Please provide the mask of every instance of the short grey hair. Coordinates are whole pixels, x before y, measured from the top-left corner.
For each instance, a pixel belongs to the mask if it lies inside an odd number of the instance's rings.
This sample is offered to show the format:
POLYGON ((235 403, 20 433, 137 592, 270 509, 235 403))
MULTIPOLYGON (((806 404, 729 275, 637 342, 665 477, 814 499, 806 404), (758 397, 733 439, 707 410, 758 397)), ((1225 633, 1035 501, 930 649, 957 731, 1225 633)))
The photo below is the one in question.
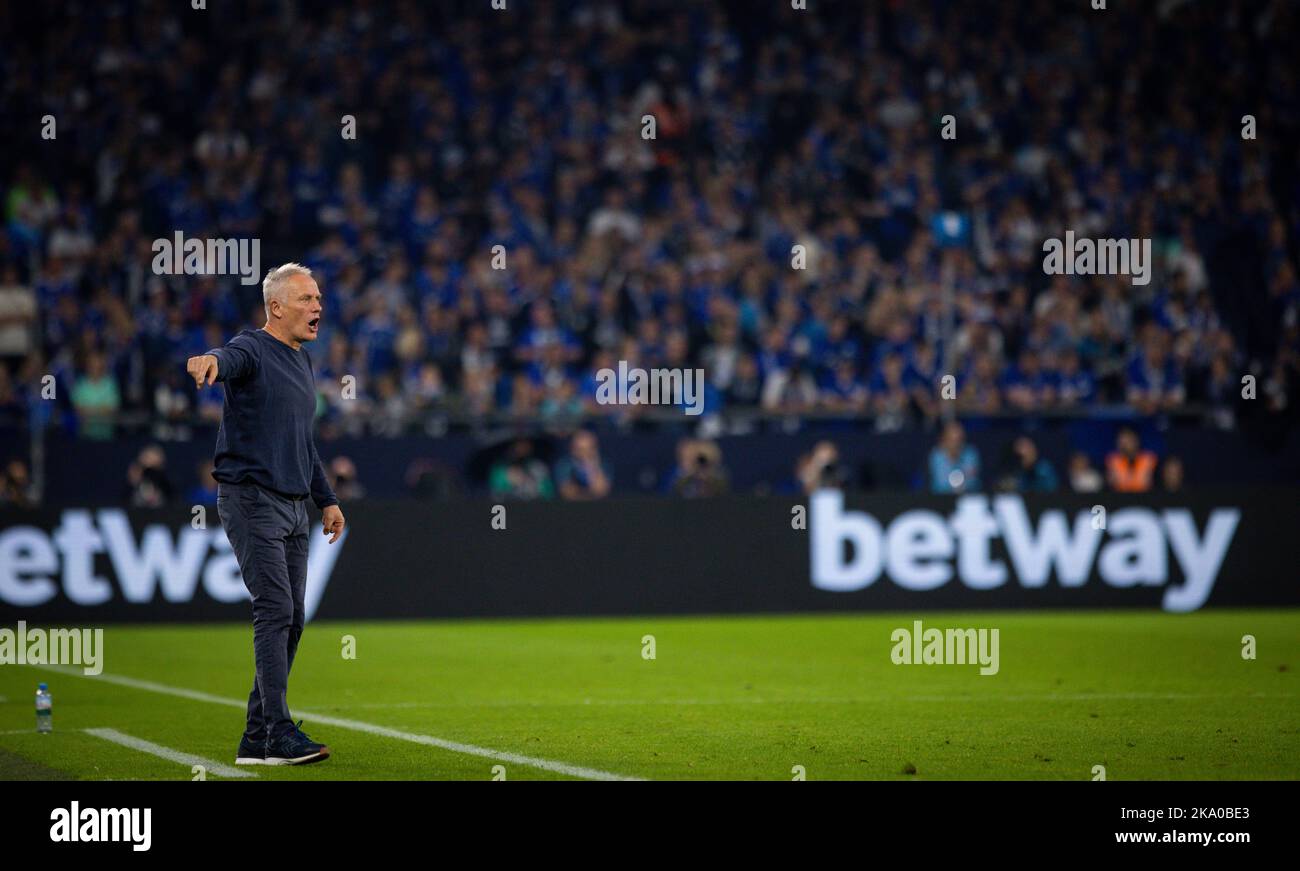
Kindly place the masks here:
POLYGON ((263 290, 264 306, 269 319, 269 304, 274 299, 285 301, 283 283, 296 274, 312 278, 312 272, 309 268, 293 261, 274 268, 269 271, 262 284, 263 290))

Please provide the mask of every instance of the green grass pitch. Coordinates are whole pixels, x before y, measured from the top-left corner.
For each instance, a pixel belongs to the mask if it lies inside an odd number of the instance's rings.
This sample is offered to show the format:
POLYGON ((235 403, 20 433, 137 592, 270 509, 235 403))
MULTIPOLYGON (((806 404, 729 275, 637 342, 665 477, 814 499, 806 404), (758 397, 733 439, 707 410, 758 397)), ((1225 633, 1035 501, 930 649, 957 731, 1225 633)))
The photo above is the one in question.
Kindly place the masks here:
MULTIPOLYGON (((853 614, 795 616, 313 623, 307 627, 290 682, 290 704, 309 735, 330 745, 334 758, 312 766, 249 768, 255 779, 494 779, 550 779, 596 774, 653 779, 793 779, 798 765, 809 779, 1090 779, 1101 764, 1108 779, 1296 779, 1300 770, 1300 611, 1218 610, 1179 616, 1148 612, 853 614), (982 677, 974 665, 893 665, 890 633, 919 617, 927 628, 986 627, 1000 630, 1000 672, 982 677), (1242 636, 1256 638, 1257 659, 1242 658, 1242 636), (356 659, 344 659, 342 638, 355 637, 356 659), (646 658, 644 636, 653 636, 654 658, 646 658), (369 731, 339 725, 342 720, 370 725, 369 731)), ((251 628, 245 624, 105 628, 103 678, 29 666, 0 665, 0 778, 191 779, 191 766, 102 739, 85 729, 110 729, 176 751, 231 765, 244 720, 241 708, 252 676, 251 628), (34 733, 33 693, 43 679, 54 695, 54 734, 34 733)))

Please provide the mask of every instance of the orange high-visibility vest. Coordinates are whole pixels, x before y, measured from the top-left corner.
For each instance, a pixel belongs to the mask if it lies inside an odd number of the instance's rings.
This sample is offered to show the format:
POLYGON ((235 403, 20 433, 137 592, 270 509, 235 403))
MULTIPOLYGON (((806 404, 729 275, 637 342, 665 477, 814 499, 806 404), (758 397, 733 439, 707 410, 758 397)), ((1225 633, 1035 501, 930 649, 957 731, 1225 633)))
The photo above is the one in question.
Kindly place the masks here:
POLYGON ((1119 492, 1146 492, 1150 490, 1157 463, 1157 457, 1150 451, 1141 451, 1131 459, 1118 452, 1112 453, 1106 457, 1106 465, 1111 486, 1119 492))

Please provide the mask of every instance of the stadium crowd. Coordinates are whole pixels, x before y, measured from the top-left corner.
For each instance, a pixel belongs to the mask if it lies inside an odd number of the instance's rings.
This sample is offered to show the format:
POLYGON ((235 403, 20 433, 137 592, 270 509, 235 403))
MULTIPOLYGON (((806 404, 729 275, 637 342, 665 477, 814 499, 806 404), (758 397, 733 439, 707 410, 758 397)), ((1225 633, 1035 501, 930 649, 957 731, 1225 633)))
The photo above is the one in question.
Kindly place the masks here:
MULTIPOLYGON (((871 415, 880 429, 941 420, 940 379, 955 375, 955 411, 966 416, 1126 405, 1142 415, 1195 406, 1226 428, 1248 372, 1271 411, 1294 415, 1300 388, 1300 175, 1278 136, 1296 128, 1295 5, 1249 0, 1071 12, 1048 0, 1011 3, 871 2, 803 11, 738 3, 583 0, 511 4, 509 12, 416 2, 360 2, 312 15, 306 6, 267 0, 192 11, 187 4, 61 4, 0 59, 0 125, 17 133, 0 144, 0 426, 48 423, 104 440, 134 411, 162 438, 184 438, 220 418, 220 387, 194 392, 180 364, 261 320, 260 288, 231 275, 157 275, 152 241, 170 237, 259 239, 263 270, 286 259, 305 262, 320 279, 327 315, 313 347, 324 439, 335 433, 395 434, 436 421, 506 418, 566 423, 588 414, 634 414, 594 404, 595 371, 618 364, 704 369, 707 411, 871 415), (1154 278, 1143 287, 1122 276, 1045 275, 1041 242, 1070 230, 1082 236, 1153 239, 1154 278), (1242 138, 1244 113, 1255 114, 1257 139, 1242 138), (57 401, 41 396, 49 374, 57 401), (40 136, 48 115, 58 135, 40 136)), ((568 464, 559 489, 601 491, 598 461, 568 464)), ((18 12, 4 10, 6 29, 25 34, 18 12)), ((683 489, 717 487, 683 474, 683 489)))

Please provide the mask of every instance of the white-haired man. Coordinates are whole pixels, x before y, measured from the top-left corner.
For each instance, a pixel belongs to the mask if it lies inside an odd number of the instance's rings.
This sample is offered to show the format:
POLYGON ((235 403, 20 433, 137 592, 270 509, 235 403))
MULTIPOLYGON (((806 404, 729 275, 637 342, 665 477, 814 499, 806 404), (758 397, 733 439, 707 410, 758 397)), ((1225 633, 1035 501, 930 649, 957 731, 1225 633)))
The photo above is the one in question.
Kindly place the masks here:
POLYGON ((329 758, 329 748, 308 738, 291 719, 287 703, 287 680, 303 628, 309 521, 305 502, 309 496, 322 511, 323 532, 333 544, 343 532, 345 521, 315 448, 311 430, 317 404, 311 361, 301 345, 316 338, 322 311, 321 295, 309 269, 291 262, 270 271, 262 284, 267 322, 261 330, 244 330, 223 347, 188 359, 187 370, 198 386, 224 383, 223 416, 216 443, 213 477, 218 481, 217 510, 252 598, 256 676, 248 701, 246 729, 236 755, 236 764, 304 764, 329 758))

